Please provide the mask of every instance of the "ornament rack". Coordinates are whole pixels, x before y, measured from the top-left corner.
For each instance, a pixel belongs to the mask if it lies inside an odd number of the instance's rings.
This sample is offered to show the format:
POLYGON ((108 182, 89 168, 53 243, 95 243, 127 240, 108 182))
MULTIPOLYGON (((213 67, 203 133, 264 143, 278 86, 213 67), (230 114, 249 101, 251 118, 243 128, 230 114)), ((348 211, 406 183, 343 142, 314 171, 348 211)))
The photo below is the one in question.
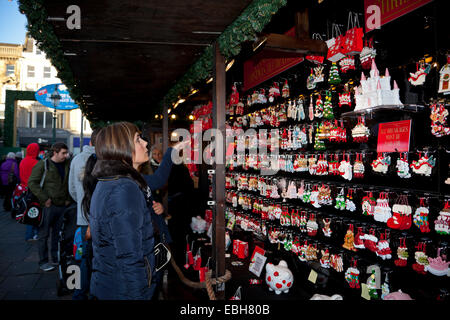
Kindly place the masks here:
MULTIPOLYGON (((279 149, 281 157, 302 155, 306 157, 323 155, 330 162, 337 153, 340 161, 347 156, 353 166, 357 154, 363 154, 364 177, 345 180, 339 175, 311 175, 308 169, 303 172, 279 170, 274 176, 262 176, 260 170, 246 166, 233 158, 233 167, 227 166, 227 220, 235 219, 235 227, 230 229, 233 238, 242 237, 250 241, 249 254, 253 251, 252 243, 263 243, 270 263, 285 259, 293 271, 297 286, 301 286, 304 292, 294 291, 303 297, 317 293, 332 295, 338 293, 346 299, 357 300, 362 299, 360 285, 368 282, 372 299, 381 297, 387 291, 371 286, 374 275, 365 271, 370 266, 377 266, 381 269, 379 275, 384 288, 389 287, 390 292, 401 290, 408 293, 415 299, 434 299, 441 294, 447 295, 450 282, 447 276, 439 277, 427 272, 419 273, 411 267, 416 264, 415 253, 425 245, 425 254, 434 259, 440 254, 448 257, 448 235, 438 234, 434 228, 434 223, 450 196, 449 189, 444 185, 449 159, 444 143, 430 133, 430 107, 421 105, 383 105, 353 112, 354 98, 350 106, 338 106, 338 94, 344 91, 344 82, 357 82, 357 72, 349 72, 343 76, 343 83, 330 85, 325 81, 315 90, 305 90, 305 76, 312 65, 304 61, 303 65, 276 79, 281 85, 289 79, 290 97, 276 97, 272 103, 245 104, 244 113, 227 115, 228 125, 234 129, 241 128, 245 130, 251 127, 241 120, 257 112, 269 109, 278 110, 285 108, 293 101, 303 100, 305 118, 301 120, 287 119, 273 125, 266 123, 252 128, 257 129, 279 129, 281 137, 283 130, 299 126, 313 130, 313 138, 299 148, 288 150, 279 149), (374 172, 370 164, 377 159, 376 145, 379 123, 412 119, 410 151, 405 154, 409 165, 423 153, 434 157, 436 163, 428 177, 412 172, 410 178, 400 178, 397 174, 396 162, 401 153, 392 153, 389 168, 385 174, 374 172), (308 107, 312 98, 314 106, 320 93, 324 98, 326 91, 332 90, 333 117, 346 128, 346 142, 340 143, 325 142, 325 150, 314 150, 314 141, 319 124, 327 119, 320 118, 308 119, 308 107), (397 200, 406 197, 412 210, 410 227, 402 230, 391 228, 385 222, 375 221, 372 215, 362 215, 362 200, 372 192, 374 202, 383 193, 388 193, 391 212, 397 200), (295 184, 296 192, 303 185, 330 186, 331 205, 314 206, 309 202, 280 195, 285 191, 279 184, 285 180, 285 190, 291 182, 295 184), (354 238, 361 229, 365 235, 375 235, 378 241, 387 236, 391 258, 384 259, 373 250, 365 248, 354 251, 343 248, 344 240, 351 224, 354 238), (429 232, 423 232, 413 222, 414 211, 424 204, 420 198, 427 199, 429 232), (305 224, 300 227, 292 221, 292 210, 306 213, 307 221, 313 214, 317 225, 316 235, 308 234, 305 224), (365 142, 355 142, 350 133, 358 117, 364 117, 366 125, 370 130, 370 137, 365 142), (296 239, 302 244, 307 241, 309 245, 317 246, 316 258, 304 261, 299 260, 299 252, 292 252, 292 246, 296 239), (263 196, 258 188, 249 190, 248 183, 251 177, 265 181, 267 189, 276 186, 279 199, 263 196), (333 268, 324 268, 319 261, 326 249, 330 255, 342 255, 343 269, 338 272, 333 268), (353 190, 352 200, 356 208, 355 212, 337 209, 335 204, 342 187, 345 199, 349 190, 353 190), (355 282, 345 281, 345 272, 355 262, 359 273, 359 287, 355 289, 355 282), (405 243, 408 254, 407 266, 397 266, 397 249, 405 243), (277 206, 288 208, 288 214, 283 213, 277 217, 267 218, 267 212, 277 206), (307 279, 313 269, 319 276, 314 284, 307 279), (330 220, 331 237, 326 236, 322 229, 330 220), (247 179, 247 186, 238 186, 240 177, 247 179), (277 232, 282 236, 274 237, 277 232)), ((254 90, 269 92, 273 79, 254 90)), ((262 294, 274 297, 268 290, 261 289, 262 294)), ((291 293, 287 298, 295 298, 295 293, 291 293)), ((264 284, 264 270, 260 278, 264 284)), ((330 64, 325 62, 327 70, 330 64)), ((241 102, 247 101, 241 97, 241 102)), ((248 149, 246 155, 251 155, 248 149)), ((254 292, 255 288, 248 289, 254 292)))

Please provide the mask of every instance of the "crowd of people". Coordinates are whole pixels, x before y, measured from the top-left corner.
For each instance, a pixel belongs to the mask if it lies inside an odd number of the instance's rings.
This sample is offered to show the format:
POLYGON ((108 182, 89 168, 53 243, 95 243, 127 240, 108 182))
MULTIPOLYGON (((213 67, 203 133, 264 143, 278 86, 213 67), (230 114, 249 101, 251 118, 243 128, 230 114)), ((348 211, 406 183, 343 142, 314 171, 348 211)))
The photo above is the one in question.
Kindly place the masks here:
POLYGON ((171 155, 173 150, 180 151, 187 142, 178 143, 163 153, 161 146, 155 145, 149 152, 147 140, 135 125, 127 122, 119 122, 93 131, 89 145, 84 147, 81 153, 72 158, 65 143, 55 143, 46 157, 42 158, 38 144, 32 143, 27 147, 25 158, 18 163, 15 153, 9 153, 0 168, 4 209, 9 212, 12 208, 11 195, 18 184, 24 186, 36 197, 42 209, 42 222, 38 227, 27 225, 25 241, 36 241, 39 255, 39 268, 44 272, 53 271, 58 264, 58 236, 62 227, 64 214, 69 210, 76 211, 77 236, 81 238, 81 255, 76 259, 80 269, 80 285, 73 293, 73 300, 96 299, 102 300, 129 299, 134 300, 155 298, 162 278, 162 271, 156 271, 157 258, 154 248, 160 242, 170 249, 174 238, 184 237, 186 217, 178 212, 174 220, 174 212, 183 207, 193 188, 189 173, 184 165, 173 165, 171 155), (162 203, 167 196, 170 208, 170 215, 162 203), (180 185, 179 181, 189 181, 180 185))

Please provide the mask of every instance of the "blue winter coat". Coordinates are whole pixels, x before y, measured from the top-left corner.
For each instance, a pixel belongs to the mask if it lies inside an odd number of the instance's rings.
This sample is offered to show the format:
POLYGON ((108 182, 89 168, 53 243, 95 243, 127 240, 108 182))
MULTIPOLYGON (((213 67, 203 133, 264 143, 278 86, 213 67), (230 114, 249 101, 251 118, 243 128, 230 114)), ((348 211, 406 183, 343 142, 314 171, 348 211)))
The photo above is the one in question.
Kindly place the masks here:
POLYGON ((153 249, 154 245, 153 229, 150 212, 144 196, 137 183, 126 177, 119 178, 99 179, 91 200, 90 215, 90 224, 93 248, 93 269, 90 288, 90 293, 99 299, 106 300, 128 299, 133 300, 151 299, 156 285, 152 282, 155 262, 153 249))

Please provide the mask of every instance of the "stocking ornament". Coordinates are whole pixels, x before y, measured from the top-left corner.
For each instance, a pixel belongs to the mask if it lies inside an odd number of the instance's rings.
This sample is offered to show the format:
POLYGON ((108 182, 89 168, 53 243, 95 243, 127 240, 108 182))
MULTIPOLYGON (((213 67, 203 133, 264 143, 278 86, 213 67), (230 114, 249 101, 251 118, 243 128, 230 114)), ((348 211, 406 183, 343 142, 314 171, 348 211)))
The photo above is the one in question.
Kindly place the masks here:
POLYGON ((409 256, 406 244, 406 239, 407 238, 403 237, 399 239, 399 245, 397 249, 397 255, 398 257, 394 262, 397 267, 405 267, 407 264, 407 260, 409 256))
POLYGON ((425 267, 429 264, 428 257, 426 254, 426 244, 423 242, 419 242, 417 246, 416 247, 417 251, 415 253, 415 258, 416 262, 412 265, 413 270, 420 274, 426 274, 425 267))
POLYGON ((408 195, 400 195, 396 201, 392 209, 393 215, 387 222, 388 227, 393 228, 391 229, 405 230, 410 228, 412 223, 412 217, 411 219, 412 209, 408 202, 408 195))
POLYGON ((360 284, 359 277, 360 273, 358 269, 357 268, 357 262, 358 261, 353 258, 351 260, 351 267, 348 268, 345 273, 345 279, 351 288, 355 288, 359 289, 360 288, 360 284))
POLYGON ((364 244, 365 248, 375 253, 376 253, 378 248, 377 247, 378 239, 375 235, 375 231, 372 227, 369 231, 369 233, 364 235, 364 244))
POLYGON ((416 209, 413 217, 413 221, 415 225, 419 228, 422 233, 426 233, 430 232, 428 217, 429 213, 429 209, 427 205, 426 207, 425 200, 425 198, 421 198, 419 199, 420 203, 420 206, 416 209))

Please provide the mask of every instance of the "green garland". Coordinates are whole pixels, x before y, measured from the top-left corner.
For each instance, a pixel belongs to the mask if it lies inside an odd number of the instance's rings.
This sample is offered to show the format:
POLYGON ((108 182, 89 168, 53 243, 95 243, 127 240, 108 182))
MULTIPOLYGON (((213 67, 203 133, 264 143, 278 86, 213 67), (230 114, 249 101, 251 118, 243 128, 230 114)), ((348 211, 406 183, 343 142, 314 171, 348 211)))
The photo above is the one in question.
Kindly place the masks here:
MULTIPOLYGON (((58 77, 67 87, 74 101, 79 105, 82 112, 91 123, 100 123, 94 111, 89 109, 84 100, 79 86, 64 55, 62 46, 54 32, 52 25, 47 20, 48 15, 44 6, 44 0, 19 0, 19 10, 25 14, 28 20, 27 28, 30 34, 39 44, 40 49, 44 51, 58 72, 58 77)), ((282 7, 287 4, 287 0, 254 0, 232 24, 228 26, 218 38, 219 49, 226 59, 230 59, 240 53, 242 43, 254 39, 270 21, 272 16, 282 7)), ((207 46, 202 55, 188 70, 167 93, 159 105, 160 110, 154 110, 156 114, 161 112, 163 106, 175 103, 179 98, 188 94, 191 87, 200 81, 205 80, 212 75, 214 58, 212 46, 207 46)))

